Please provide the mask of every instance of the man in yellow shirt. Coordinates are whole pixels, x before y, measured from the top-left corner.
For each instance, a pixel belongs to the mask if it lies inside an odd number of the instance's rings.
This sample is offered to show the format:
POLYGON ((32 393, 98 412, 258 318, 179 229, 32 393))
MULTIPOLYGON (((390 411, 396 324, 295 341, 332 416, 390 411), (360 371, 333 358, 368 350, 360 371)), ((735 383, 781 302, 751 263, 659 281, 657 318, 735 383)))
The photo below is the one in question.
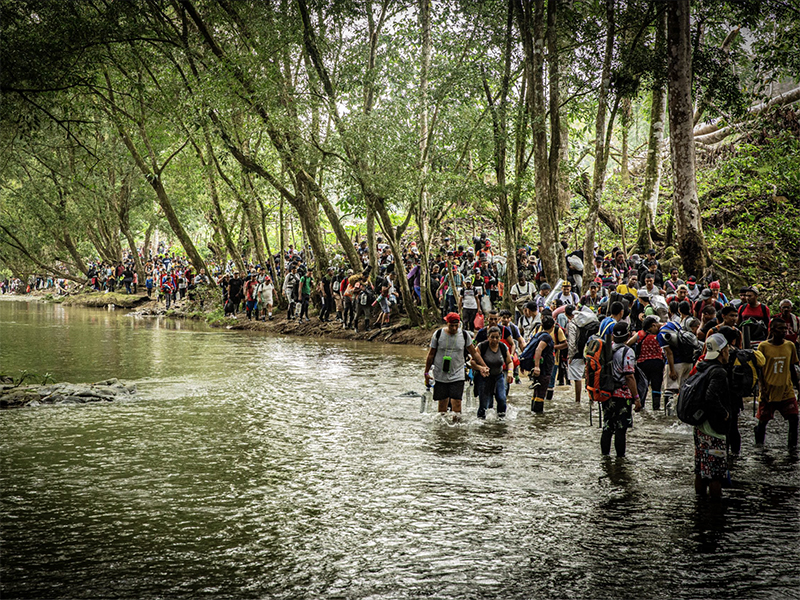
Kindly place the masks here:
POLYGON ((794 344, 785 340, 787 329, 786 323, 778 316, 771 320, 768 340, 760 343, 757 349, 764 354, 766 361, 760 376, 761 394, 757 416, 759 421, 755 429, 756 444, 764 444, 766 428, 777 410, 789 424, 788 443, 790 451, 796 449, 798 440, 798 404, 794 389, 798 382, 798 377, 794 367, 798 362, 797 350, 794 344))
POLYGON ((635 299, 638 294, 638 278, 636 274, 631 274, 626 283, 621 283, 617 286, 616 291, 623 295, 630 293, 635 299))

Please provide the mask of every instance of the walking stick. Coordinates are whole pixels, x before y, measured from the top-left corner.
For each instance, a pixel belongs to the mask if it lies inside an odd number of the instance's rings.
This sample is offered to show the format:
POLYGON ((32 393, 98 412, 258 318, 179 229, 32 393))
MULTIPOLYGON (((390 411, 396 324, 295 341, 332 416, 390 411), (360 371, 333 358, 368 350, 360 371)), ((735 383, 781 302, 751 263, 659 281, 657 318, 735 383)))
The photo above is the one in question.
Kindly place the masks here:
POLYGON ((592 402, 590 398, 589 401, 589 411, 590 423, 590 427, 594 426, 593 425, 592 414, 592 402))

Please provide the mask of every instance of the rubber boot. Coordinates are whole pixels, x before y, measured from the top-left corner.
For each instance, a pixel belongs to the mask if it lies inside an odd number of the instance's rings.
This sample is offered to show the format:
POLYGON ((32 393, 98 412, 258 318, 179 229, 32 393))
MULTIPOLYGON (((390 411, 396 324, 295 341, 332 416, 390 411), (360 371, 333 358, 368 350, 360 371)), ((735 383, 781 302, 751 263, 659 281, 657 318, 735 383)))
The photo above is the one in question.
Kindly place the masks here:
POLYGON ((659 392, 652 392, 652 403, 653 411, 658 411, 660 410, 661 402, 661 393, 659 392))
POLYGON ((533 398, 532 403, 532 409, 531 409, 533 413, 543 413, 544 401, 540 398, 533 398))
POLYGON ((790 451, 795 450, 798 444, 798 415, 793 415, 789 417, 788 447, 790 451))
POLYGON ((546 399, 548 400, 552 400, 553 398, 554 393, 554 389, 550 388, 547 391, 546 395, 546 399))
POLYGON ((601 434, 601 452, 604 456, 608 456, 610 453, 611 443, 613 436, 613 431, 604 429, 601 434))
POLYGON ((765 441, 766 428, 767 424, 760 422, 754 427, 755 435, 755 443, 758 445, 763 445, 765 441))
POLYGON ((626 429, 616 431, 614 438, 614 444, 617 457, 624 457, 626 449, 626 429))

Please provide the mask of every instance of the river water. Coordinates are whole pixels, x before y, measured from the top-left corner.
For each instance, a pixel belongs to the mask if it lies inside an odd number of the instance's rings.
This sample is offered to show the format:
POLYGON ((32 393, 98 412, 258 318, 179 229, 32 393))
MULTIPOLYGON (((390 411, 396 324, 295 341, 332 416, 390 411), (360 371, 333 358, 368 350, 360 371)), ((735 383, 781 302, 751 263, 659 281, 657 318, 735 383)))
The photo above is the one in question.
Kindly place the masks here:
POLYGON ((765 449, 753 448, 750 407, 741 418, 745 441, 722 506, 696 499, 693 489, 693 446, 689 429, 660 414, 637 415, 625 459, 600 457, 598 428, 589 428, 587 403, 577 407, 567 392, 560 392, 541 417, 530 414, 527 386, 512 386, 508 420, 479 422, 472 416, 455 428, 420 410, 420 399, 399 397, 408 390, 422 391, 423 349, 215 331, 196 323, 126 317, 123 312, 23 302, 0 302, 0 371, 17 376, 22 368, 37 375, 78 382, 117 377, 137 382, 138 398, 114 403, 29 408, 0 412, 0 478, 1 498, 0 595, 4 598, 418 598, 704 597, 725 598, 800 598, 800 464, 786 453, 786 425, 779 419, 770 426, 765 449))

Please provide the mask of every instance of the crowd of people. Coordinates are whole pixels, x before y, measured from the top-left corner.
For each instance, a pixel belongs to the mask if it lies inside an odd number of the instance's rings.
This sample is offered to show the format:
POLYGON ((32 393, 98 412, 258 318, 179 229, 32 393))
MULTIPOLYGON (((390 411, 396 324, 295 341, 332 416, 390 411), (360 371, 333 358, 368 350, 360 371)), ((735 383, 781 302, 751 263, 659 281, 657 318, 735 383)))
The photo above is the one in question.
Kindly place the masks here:
MULTIPOLYGON (((682 278, 677 266, 662 269, 655 249, 628 256, 618 247, 607 253, 594 244, 592 280, 584 287, 584 251, 566 252, 566 277, 549 285, 536 250, 528 245, 516 251, 517 282, 506 282, 507 258, 495 253, 490 239, 483 233, 466 246, 453 244, 446 236, 423 270, 422 256, 413 240, 403 248, 402 260, 414 303, 422 304, 425 293, 447 325, 432 336, 424 374, 439 410, 459 419, 466 381, 472 382, 480 419, 496 404, 498 418, 504 418, 510 384, 522 385, 521 373, 527 373, 532 413, 542 413, 557 384, 573 386, 576 403, 586 394, 602 409, 601 453, 610 455, 612 442, 618 457, 626 453, 626 431, 632 426, 633 412, 643 410, 648 393, 652 410, 675 414, 694 425, 697 489, 717 495, 728 472, 728 456, 741 452, 741 438, 738 423, 744 396, 759 397, 755 443, 764 444, 767 426, 777 411, 789 423, 788 446, 795 450, 798 436, 798 405, 794 390, 798 385, 798 337, 800 322, 790 299, 781 300, 774 315, 754 285, 740 288, 737 298, 727 298, 713 276, 682 278), (690 404, 700 416, 693 419, 680 415, 690 404)), ((191 298, 213 279, 219 288, 225 315, 244 314, 248 319, 273 320, 278 304, 286 308, 286 318, 309 322, 312 303, 318 320, 358 331, 387 326, 404 309, 394 254, 379 236, 376 247, 377 264, 371 265, 367 240, 353 244, 362 264, 351 265, 338 253, 318 281, 314 274, 314 256, 309 247, 296 250, 292 245, 263 264, 245 263, 244 272, 233 263, 207 263, 211 272, 195 272, 186 258, 162 244, 154 250, 139 250, 145 278, 141 283, 131 254, 116 263, 96 261, 88 265, 87 284, 99 291, 137 294, 143 285, 145 294, 169 306, 178 299, 191 298)), ((2 294, 54 289, 56 293, 67 293, 68 281, 50 276, 33 276, 25 283, 17 278, 0 281, 2 294)))
POLYGON ((694 427, 696 491, 719 497, 723 483, 729 476, 729 457, 741 452, 741 436, 738 423, 744 397, 758 397, 755 444, 764 444, 768 424, 778 412, 789 423, 788 447, 796 452, 798 435, 798 337, 800 321, 789 298, 781 301, 774 316, 767 305, 759 301, 760 291, 755 285, 740 288, 738 298, 726 298, 718 281, 700 281, 695 275, 682 279, 678 268, 670 268, 666 276, 652 249, 644 260, 615 248, 609 255, 598 249, 593 257, 595 276, 582 296, 583 257, 579 251, 568 255, 568 276, 552 285, 545 281, 538 261, 523 250, 518 257, 519 279, 509 290, 515 313, 473 303, 468 280, 463 282, 461 306, 444 316, 445 326, 432 336, 425 366, 425 378, 440 412, 450 412, 459 420, 466 383, 471 382, 481 419, 496 402, 497 418, 505 417, 509 387, 527 371, 532 391, 531 412, 542 413, 545 400, 552 398, 556 383, 574 385, 575 402, 580 402, 584 391, 600 405, 602 414, 601 454, 610 455, 612 442, 617 456, 625 456, 627 431, 633 424, 633 412, 642 411, 649 393, 652 410, 674 414, 694 427))

